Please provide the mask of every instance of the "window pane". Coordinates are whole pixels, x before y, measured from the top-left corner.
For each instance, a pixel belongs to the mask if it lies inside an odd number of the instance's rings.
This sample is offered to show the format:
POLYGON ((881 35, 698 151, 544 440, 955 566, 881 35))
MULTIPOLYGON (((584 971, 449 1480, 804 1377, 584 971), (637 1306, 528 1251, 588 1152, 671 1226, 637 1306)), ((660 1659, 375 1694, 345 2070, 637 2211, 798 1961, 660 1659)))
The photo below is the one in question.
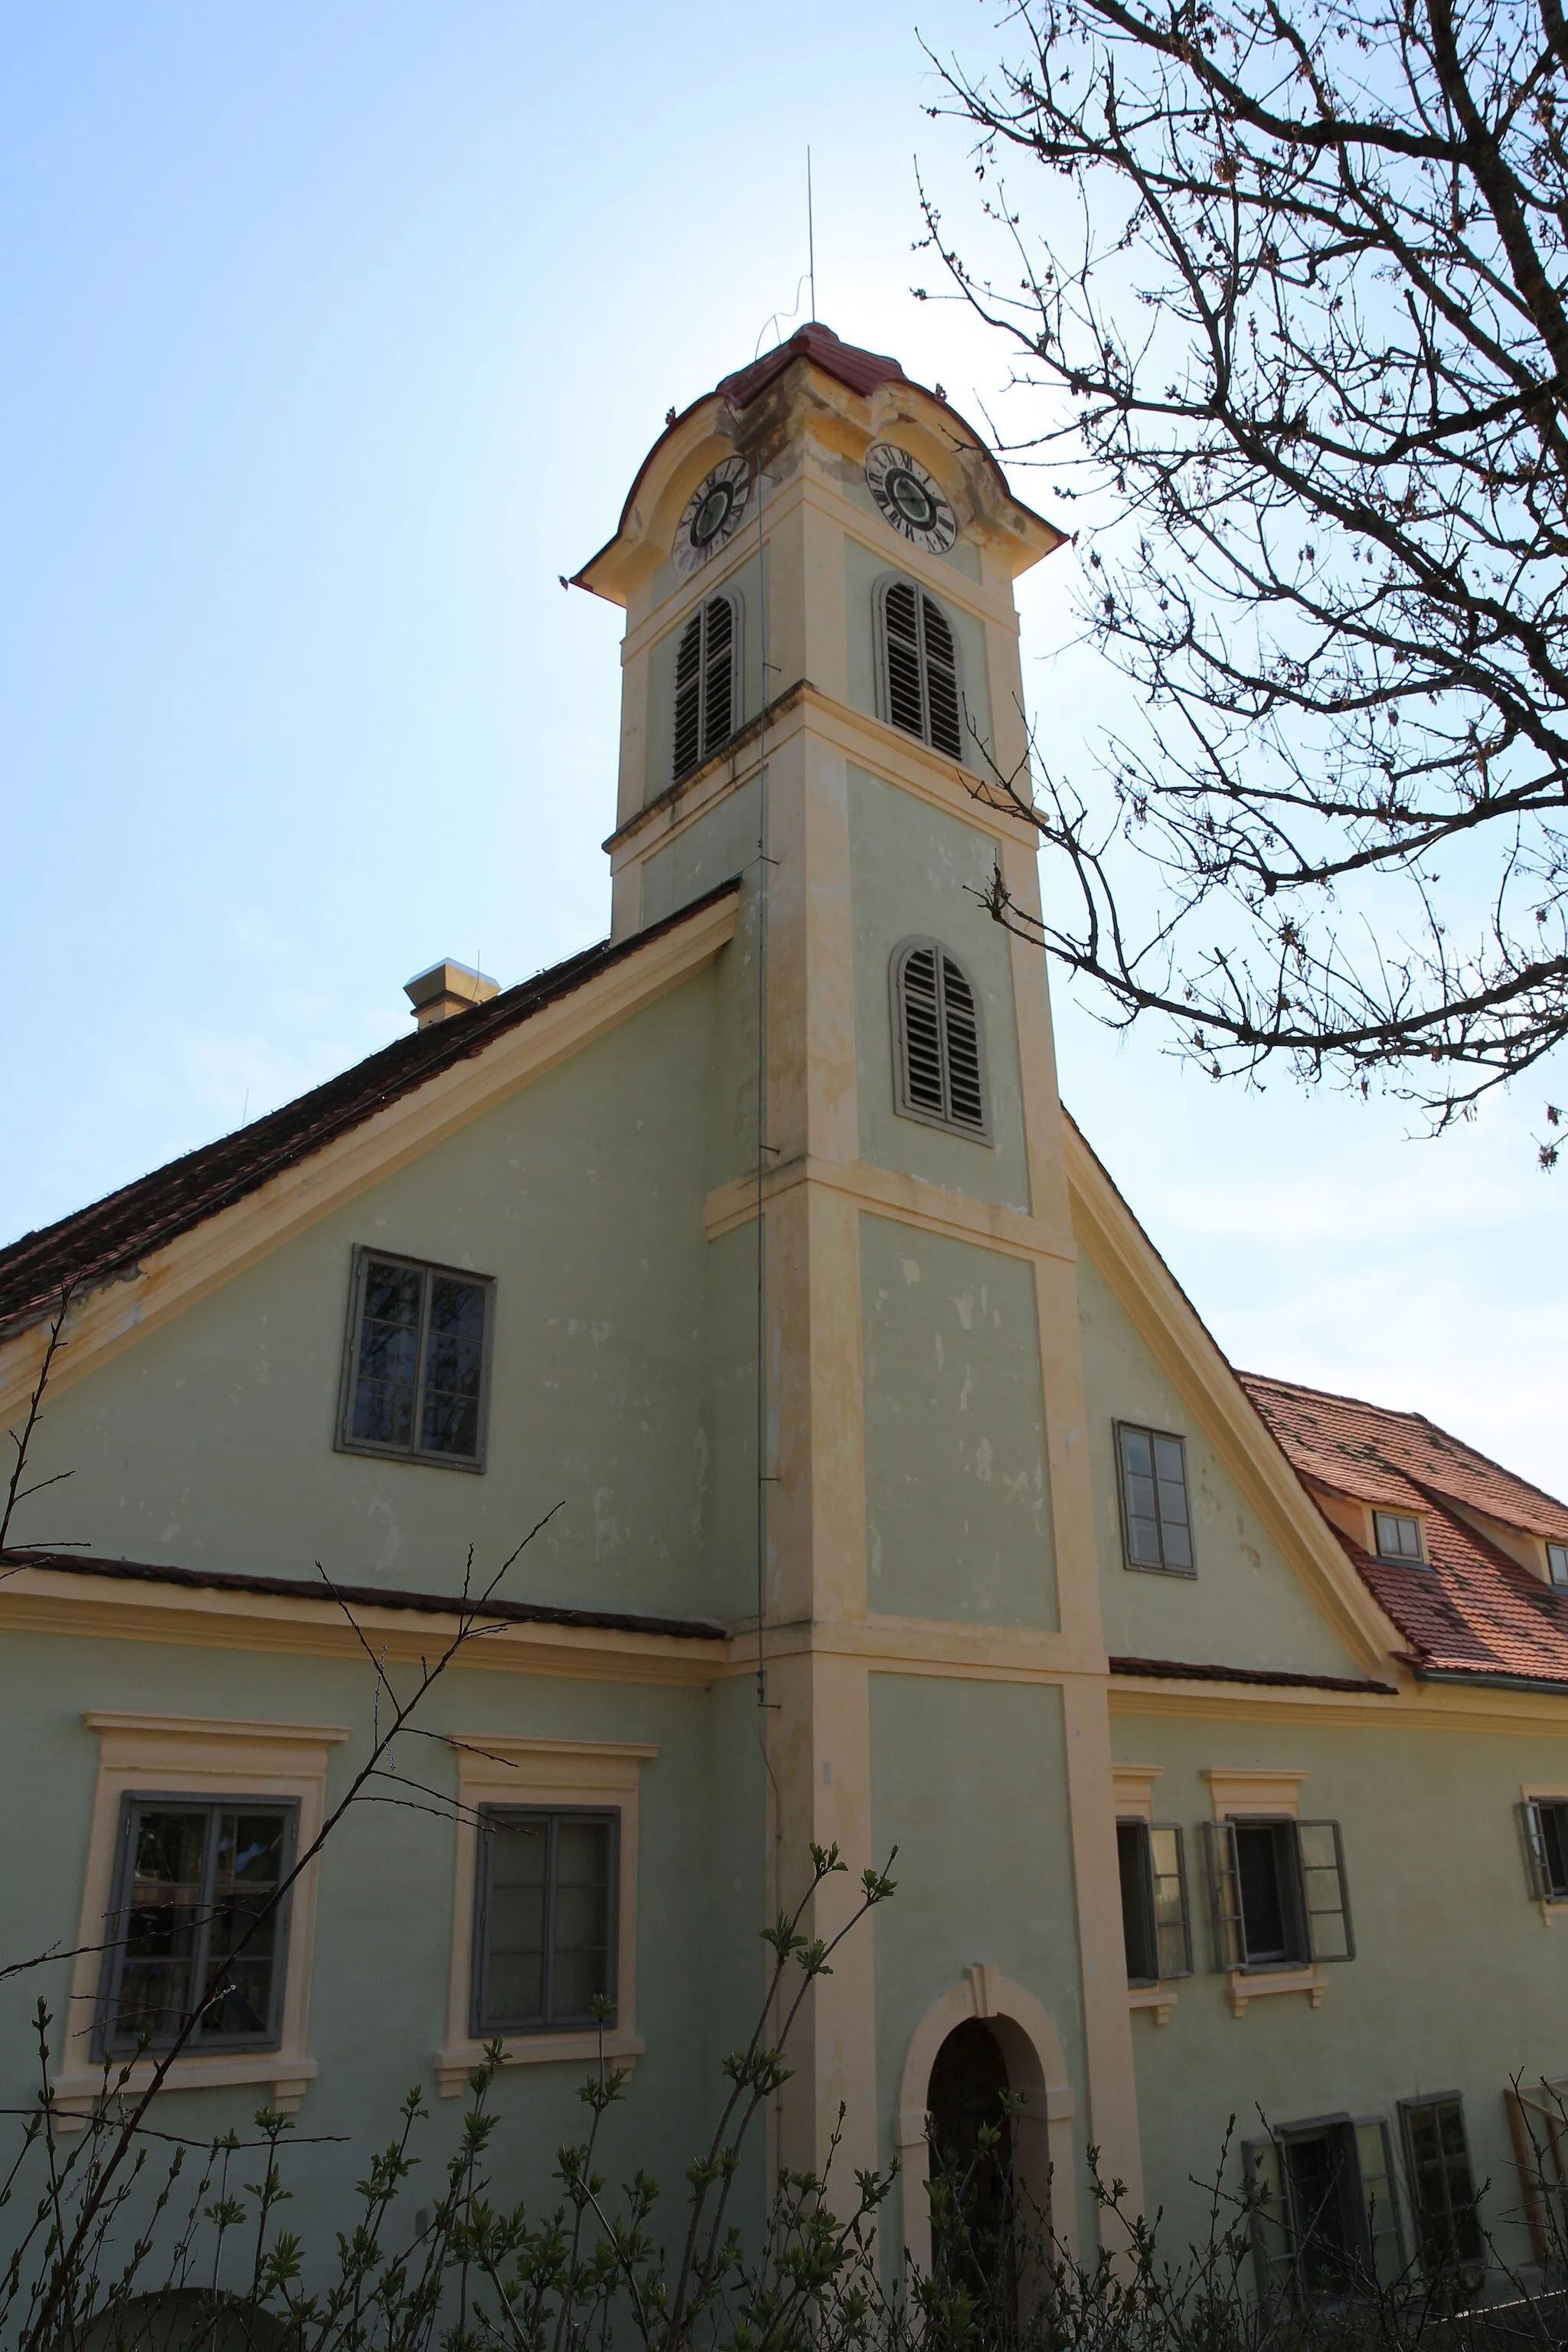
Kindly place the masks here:
POLYGON ((417 1270, 373 1260, 365 1265, 353 1436, 374 1444, 406 1444, 411 1442, 416 1365, 416 1356, 423 1277, 417 1270))
POLYGON ((1299 1825, 1298 1837, 1306 1904, 1310 1924, 1312 1956, 1324 1960, 1342 1959, 1350 1957, 1349 1922, 1346 1918, 1338 1846, 1333 1826, 1331 1822, 1305 1822, 1299 1825))
POLYGON ((192 1998, 208 1815, 205 1808, 186 1810, 140 1810, 133 1820, 132 1876, 123 1929, 125 1946, 110 2039, 119 2043, 171 2038, 188 2012, 192 1998))
POLYGON ((1180 1833, 1173 1827, 1154 1827, 1149 1832, 1153 1881, 1155 1942, 1160 1977, 1187 1974, 1190 1965, 1187 1923, 1184 1897, 1180 1833))
POLYGON ((1550 1580, 1556 1586, 1568 1586, 1568 1544, 1548 1543, 1547 1549, 1550 1580))
POLYGON ((558 1823, 552 2015, 557 2019, 587 2016, 594 2000, 608 1990, 610 1825, 566 1816, 558 1823))
POLYGON ((1155 1435, 1153 1447, 1163 1564, 1170 1568, 1189 1568, 1193 1565, 1184 1450, 1179 1439, 1155 1435))
POLYGON ((426 1382, 420 1437, 421 1450, 474 1456, 478 1450, 479 1408, 485 1318, 485 1295, 483 1286, 444 1276, 430 1277, 430 1307, 426 1354, 426 1382))
POLYGON ((1418 1526, 1415 1518, 1400 1515, 1377 1512, 1373 1514, 1376 1549, 1379 1556, 1385 1559, 1420 1560, 1421 1557, 1418 1526))
POLYGON ((1151 1917, 1148 1876, 1148 1829, 1140 1822, 1121 1822, 1116 1824, 1127 1973, 1130 1984, 1154 1982, 1159 1973, 1151 1917))
POLYGON ((1543 1860, 1549 1893, 1554 1899, 1568 1896, 1568 1805, 1543 1803, 1538 1807, 1543 1860))
POLYGON ((1299 1958, 1289 1928, 1289 1895, 1281 1872, 1280 1823, 1235 1823, 1235 1835, 1246 1957, 1249 1964, 1282 1962, 1299 1958))
POLYGON ((265 2036, 270 2025, 275 1958, 279 1943, 278 1908, 268 1913, 236 1959, 227 1958, 274 1896, 284 1872, 286 1818, 281 1812, 244 1812, 226 1811, 217 1816, 217 1842, 206 1978, 222 1994, 204 2014, 198 2032, 203 2036, 265 2036))
POLYGON ((1359 2171, 1349 2126, 1335 2126, 1325 2131, 1287 2138, 1284 2147, 1299 2280, 1308 2295, 1344 2290, 1360 2267, 1359 2171))
POLYGON ((490 1821, 485 1826, 489 1854, 489 1889, 485 2024, 542 2021, 544 2011, 544 1952, 549 1823, 543 1816, 525 1821, 490 1821))
POLYGON ((1152 1447, 1148 1432, 1123 1427, 1119 1433, 1128 1557, 1133 1564, 1157 1567, 1163 1564, 1152 1447))

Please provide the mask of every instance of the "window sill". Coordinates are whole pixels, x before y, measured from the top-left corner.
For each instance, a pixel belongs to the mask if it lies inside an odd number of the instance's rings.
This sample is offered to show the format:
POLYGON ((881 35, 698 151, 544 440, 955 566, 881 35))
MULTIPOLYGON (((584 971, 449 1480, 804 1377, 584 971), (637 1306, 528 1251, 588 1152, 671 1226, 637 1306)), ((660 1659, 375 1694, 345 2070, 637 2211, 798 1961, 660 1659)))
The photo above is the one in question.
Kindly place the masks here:
MULTIPOLYGON (((237 2051, 208 2055, 183 2056, 174 2062, 160 2087, 160 2094, 205 2088, 268 2085, 272 2108, 290 2115, 300 2108, 307 2085, 318 2075, 318 2062, 307 2057, 286 2056, 278 2052, 237 2051)), ((144 2092, 154 2073, 154 2062, 140 2058, 131 2063, 110 2062, 110 2066, 59 2074, 52 2083, 55 2110, 65 2128, 79 2127, 104 2103, 106 2079, 110 2098, 136 2099, 144 2092)))
POLYGON ((1228 2000, 1234 2016, 1244 2017, 1252 2000, 1273 1994, 1306 1993, 1313 2009, 1321 2008, 1328 1984, 1320 1969, 1313 1967, 1250 1971, 1233 1969, 1228 1972, 1228 2000))
POLYGON ((1167 2024, 1180 1997, 1169 1984, 1158 1983, 1129 1988, 1129 2011, 1146 2011, 1152 2013, 1154 2024, 1162 2027, 1167 2024))
POLYGON ((1559 1917, 1568 1913, 1568 1895, 1538 1898, 1538 1906, 1544 1926, 1551 1927, 1555 1925, 1559 1917))
MULTIPOLYGON (((596 2064, 602 2045, 596 2031, 502 2037, 503 2063, 507 2065, 551 2062, 596 2064)), ((459 2096, 466 2089, 469 2076, 484 2064, 486 2044, 475 2039, 436 2052, 434 2062, 439 2095, 443 2098, 459 2096)), ((605 2033, 602 2044, 605 2060, 627 2069, 646 2050, 646 2042, 633 2032, 616 2031, 605 2033)))

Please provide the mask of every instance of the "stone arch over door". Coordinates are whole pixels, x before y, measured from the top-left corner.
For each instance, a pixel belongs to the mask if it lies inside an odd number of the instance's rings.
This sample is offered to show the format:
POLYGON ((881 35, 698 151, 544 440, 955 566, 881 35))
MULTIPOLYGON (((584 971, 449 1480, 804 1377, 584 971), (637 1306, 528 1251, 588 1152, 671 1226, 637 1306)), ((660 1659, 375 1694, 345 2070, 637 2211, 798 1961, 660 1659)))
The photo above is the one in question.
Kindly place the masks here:
POLYGON ((893 2137, 900 2168, 902 2242, 905 2257, 928 2273, 931 2258, 929 2201, 930 2150, 925 2130, 929 2086, 935 2058, 950 2033, 970 2019, 980 2018, 991 2028, 1006 2063, 1010 2088, 1024 2103, 1014 2127, 1014 2165, 1020 2189, 1042 2213, 1049 2213, 1054 2234, 1065 2253, 1077 2252, 1072 2123, 1075 2105, 1058 2035, 1048 2014, 1034 1996, 985 1963, 967 1968, 964 1979, 930 2007, 914 2032, 904 2063, 893 2137), (1051 2195, 1053 2175, 1060 2189, 1051 2195))

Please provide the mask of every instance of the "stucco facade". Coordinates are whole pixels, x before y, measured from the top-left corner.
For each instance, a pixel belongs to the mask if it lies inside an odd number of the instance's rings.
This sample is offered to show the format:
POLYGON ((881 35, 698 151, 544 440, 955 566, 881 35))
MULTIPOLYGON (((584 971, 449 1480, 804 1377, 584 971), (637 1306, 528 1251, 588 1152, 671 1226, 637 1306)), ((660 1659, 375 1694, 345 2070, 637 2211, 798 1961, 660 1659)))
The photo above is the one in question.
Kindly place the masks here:
MULTIPOLYGON (((500 1800, 619 1821, 614 2052, 636 2069, 612 2161, 679 2179, 763 1985, 760 1927, 803 1885, 809 1842, 837 1843, 851 1870, 818 1897, 816 1932, 836 1930, 861 1872, 898 1847, 898 1895, 847 1943, 801 2016, 769 2159, 819 2161, 844 2104, 843 2164, 901 2162, 887 2242, 924 2259, 925 2086, 941 2037, 965 2016, 992 2020, 1063 2239, 1093 2242, 1085 2148, 1185 2234, 1224 2139, 1329 2114, 1397 2123, 1401 2100, 1457 2091, 1499 2245, 1526 2257, 1504 2087, 1568 2074, 1568 1922, 1531 1894, 1519 1850, 1520 1802, 1568 1795, 1568 1670, 1447 1674, 1421 1657, 1182 1297, 1058 1101, 1044 960, 991 919, 982 897, 997 866, 1024 907, 1037 892, 1031 831, 984 789, 1025 760, 1014 577, 1058 544, 942 401, 816 330, 670 424, 581 583, 626 608, 611 944, 569 971, 424 1033, 348 1112, 328 1107, 221 1184, 137 1196, 0 1255, 0 1378, 7 1422, 26 1410, 62 1280, 79 1274, 29 1467, 70 1477, 22 1509, 0 1598, 6 1676, 4 1957, 92 1947, 0 1985, 6 2105, 29 2097, 28 2012, 47 1991, 63 2096, 91 2100, 117 1827, 136 1792, 298 1793, 302 1819, 346 1785, 372 1735, 370 1650, 405 1675, 448 1630, 470 1552, 480 1581, 542 1519, 500 1591, 517 1609, 438 1684, 400 1768, 430 1796, 352 1812, 294 1904, 286 2027, 268 2048, 192 2053, 160 2101, 174 2127, 208 2136, 276 2095, 312 2135, 380 2136, 410 2080, 426 2082, 445 2137, 474 2046, 475 1809, 500 1800), (482 1470, 342 1444, 355 1251, 481 1276, 493 1285, 482 1470), (1355 1957, 1259 1969, 1214 1964, 1201 1823, 1268 1819, 1339 1823, 1355 1957), (910 939, 936 940, 967 977, 983 1045, 984 1133, 900 1105, 890 966, 910 939), (1193 1972, 1130 1989, 1117 1822, 1184 1827, 1193 1972), (966 729, 955 755, 889 716, 881 603, 891 581, 934 600, 950 630, 966 729), (1182 1439, 1193 1573, 1130 1566, 1119 1424, 1182 1439), (721 744, 673 778, 684 633, 721 590, 742 633, 721 744), (949 502, 956 534, 934 551, 895 529, 867 488, 868 446, 906 451, 949 502), (679 562, 695 492, 737 456, 750 488, 736 530, 694 564, 679 562), (359 1592, 351 1626, 316 1565, 359 1592)), ((592 2034, 509 2033, 500 2146, 518 2188, 545 2194, 592 2034)), ((329 2213, 342 2168, 326 2146, 300 2153, 329 2213)), ((1520 1575, 1556 1526, 1545 1497, 1520 1575)))

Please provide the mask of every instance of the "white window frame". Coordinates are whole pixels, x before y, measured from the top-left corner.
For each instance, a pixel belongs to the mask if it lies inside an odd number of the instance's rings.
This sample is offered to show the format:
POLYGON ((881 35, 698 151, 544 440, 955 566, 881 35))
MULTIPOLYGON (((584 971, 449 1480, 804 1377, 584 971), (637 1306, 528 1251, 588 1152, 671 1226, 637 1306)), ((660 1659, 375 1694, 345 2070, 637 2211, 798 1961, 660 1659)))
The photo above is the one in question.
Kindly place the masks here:
MULTIPOLYGON (((472 2072, 482 2063, 487 2041, 472 2032, 479 1877, 479 1813, 482 1806, 619 1811, 615 2025, 604 2031, 603 2052, 618 2066, 629 2066, 647 2048, 636 2029, 637 1905, 640 1767, 658 1757, 658 1745, 627 1741, 594 1742, 500 1734, 448 1734, 457 1766, 455 1867, 446 2045, 434 2054, 439 2095, 460 2096, 472 2072)), ((500 2036, 506 2063, 592 2063, 602 2046, 597 2031, 547 2028, 500 2036)))
MULTIPOLYGON (((106 2082, 134 2095, 147 2085, 158 2059, 94 2058, 107 1937, 112 1932, 114 1892, 124 1801, 129 1796, 179 1794, 202 1802, 226 1797, 287 1801, 297 1807, 296 1854, 305 1852, 322 1827, 330 1749, 350 1737, 347 1727, 93 1710, 81 1719, 100 1741, 100 1762, 89 1827, 81 1908, 54 2093, 62 2117, 83 2120, 102 2099, 106 2082)), ((319 1862, 308 1863, 292 1885, 277 2045, 268 2050, 231 2046, 209 2052, 186 2050, 170 2064, 163 2086, 171 2091, 236 2085, 267 2085, 271 2105, 282 2113, 295 2112, 318 2069, 308 2045, 309 2004, 319 1862)))
POLYGON ((1373 1557, 1380 1562, 1406 1566, 1429 1565, 1422 1514, 1408 1510, 1392 1510, 1374 1506, 1371 1509, 1373 1542, 1373 1557), (1415 1530, 1416 1549, 1415 1555, 1405 1552, 1385 1552, 1382 1549, 1380 1521, 1392 1521, 1412 1526, 1415 1530))

